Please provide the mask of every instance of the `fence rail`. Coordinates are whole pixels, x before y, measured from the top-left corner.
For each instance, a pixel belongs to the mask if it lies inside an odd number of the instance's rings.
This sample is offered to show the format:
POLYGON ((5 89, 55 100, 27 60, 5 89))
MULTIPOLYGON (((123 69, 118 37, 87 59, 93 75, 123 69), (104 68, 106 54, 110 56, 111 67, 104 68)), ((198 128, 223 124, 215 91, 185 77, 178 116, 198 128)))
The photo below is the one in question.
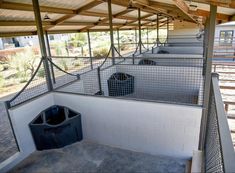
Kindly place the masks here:
POLYGON ((235 172, 235 155, 232 141, 228 124, 219 87, 218 80, 218 76, 217 74, 213 74, 212 76, 210 96, 210 106, 208 112, 207 120, 206 137, 204 149, 205 151, 205 172, 235 172))

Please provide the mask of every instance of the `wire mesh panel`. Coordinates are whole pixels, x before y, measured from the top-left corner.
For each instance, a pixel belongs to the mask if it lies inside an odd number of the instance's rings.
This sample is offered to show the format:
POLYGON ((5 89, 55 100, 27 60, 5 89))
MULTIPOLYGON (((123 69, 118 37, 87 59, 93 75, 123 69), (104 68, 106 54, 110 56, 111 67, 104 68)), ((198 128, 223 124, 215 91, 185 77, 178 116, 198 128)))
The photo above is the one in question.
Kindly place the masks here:
POLYGON ((22 90, 11 99, 8 103, 10 107, 17 105, 23 102, 28 100, 45 93, 48 92, 47 84, 46 81, 45 72, 43 64, 43 60, 41 60, 34 74, 33 74, 31 78, 22 90))
POLYGON ((0 103, 0 139, 0 163, 12 156, 16 153, 18 152, 17 144, 16 143, 13 133, 8 117, 6 109, 4 105, 4 103, 0 103))
MULTIPOLYGON (((130 64, 132 59, 128 58, 120 64, 115 66, 117 70, 112 74, 116 73, 117 76, 126 76, 130 75, 133 76, 133 84, 127 85, 124 83, 128 83, 128 79, 124 78, 113 78, 113 80, 116 80, 116 87, 114 82, 108 86, 110 91, 114 88, 119 88, 120 92, 122 90, 126 90, 127 95, 121 97, 135 98, 149 100, 155 100, 181 103, 196 104, 201 105, 203 98, 203 78, 202 74, 203 64, 203 59, 201 58, 160 58, 145 59, 143 58, 135 57, 134 64, 130 64), (145 60, 148 60, 156 63, 149 63, 145 60), (130 93, 129 90, 133 91, 134 86, 134 91, 130 93)), ((103 88, 107 82, 107 77, 101 77, 103 85, 102 84, 103 88)), ((103 73, 109 74, 109 77, 112 78, 110 71, 104 71, 103 73)))
POLYGON ((223 163, 222 152, 221 147, 219 130, 218 121, 218 116, 216 110, 216 105, 214 96, 213 92, 214 93, 213 89, 211 90, 210 99, 210 105, 208 114, 206 134, 205 149, 205 158, 206 168, 206 172, 224 172, 223 163))
MULTIPOLYGON (((91 72, 81 75, 81 81, 77 83, 80 86, 72 85, 77 88, 75 93, 82 92, 85 94, 103 94, 104 96, 113 97, 132 98, 139 99, 172 102, 201 105, 203 98, 203 77, 202 73, 203 65, 203 58, 153 58, 147 59, 156 62, 152 64, 150 63, 144 64, 148 61, 139 62, 146 59, 140 57, 135 57, 134 65, 133 62, 133 58, 125 57, 118 64, 109 66, 105 68, 101 68, 99 73, 97 69, 93 69, 91 72)), ((105 60, 103 64, 109 61, 105 60)))
MULTIPOLYGON (((66 64, 60 63, 65 61, 62 61, 62 59, 58 59, 61 61, 49 61, 51 74, 52 78, 52 81, 53 89, 55 89, 62 86, 67 84, 78 79, 79 75, 79 68, 77 69, 75 64, 73 64, 77 61, 73 62, 73 58, 72 60, 71 58, 69 62, 69 58, 66 58, 66 61, 71 63, 70 64, 69 67, 66 62, 66 64)), ((81 69, 82 72, 85 69, 81 69)))

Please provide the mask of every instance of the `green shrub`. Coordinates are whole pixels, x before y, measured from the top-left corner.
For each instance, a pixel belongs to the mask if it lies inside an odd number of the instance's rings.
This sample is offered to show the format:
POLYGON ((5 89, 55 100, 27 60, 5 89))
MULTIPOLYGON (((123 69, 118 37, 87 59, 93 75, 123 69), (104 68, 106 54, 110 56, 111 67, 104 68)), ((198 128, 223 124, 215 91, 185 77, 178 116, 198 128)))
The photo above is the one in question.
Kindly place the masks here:
POLYGON ((61 59, 60 62, 61 65, 63 70, 67 71, 68 69, 67 60, 63 59, 61 59))
POLYGON ((95 49, 93 52, 94 57, 106 57, 108 53, 109 50, 106 48, 102 48, 98 49, 95 49))
POLYGON ((44 68, 40 68, 37 73, 37 77, 44 78, 45 76, 45 72, 44 68))
POLYGON ((29 47, 27 47, 25 52, 17 53, 16 55, 12 56, 10 60, 10 64, 9 66, 14 73, 15 73, 17 77, 26 79, 27 78, 33 75, 38 64, 39 60, 39 59, 35 54, 33 50, 29 47))
POLYGON ((1 74, 0 77, 0 87, 3 87, 5 83, 5 80, 3 76, 1 74))

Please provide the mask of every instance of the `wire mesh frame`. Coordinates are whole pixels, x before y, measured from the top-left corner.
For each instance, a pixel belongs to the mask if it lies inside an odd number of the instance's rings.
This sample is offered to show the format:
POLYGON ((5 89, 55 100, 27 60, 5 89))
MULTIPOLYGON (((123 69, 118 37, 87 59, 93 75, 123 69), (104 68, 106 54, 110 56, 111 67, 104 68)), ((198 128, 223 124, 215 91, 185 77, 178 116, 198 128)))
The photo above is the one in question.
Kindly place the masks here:
POLYGON ((48 92, 48 90, 45 73, 46 73, 43 64, 44 58, 41 58, 40 62, 35 71, 24 87, 12 98, 8 101, 6 101, 6 104, 8 108, 10 108, 18 105, 28 100, 32 99, 36 97, 44 94, 48 92))
MULTIPOLYGON (((132 58, 128 57, 123 57, 123 60, 113 65, 101 66, 104 68, 98 68, 84 74, 80 76, 81 81, 71 85, 65 89, 61 89, 60 91, 89 95, 102 95, 105 97, 113 97, 111 96, 119 97, 118 94, 111 94, 110 96, 108 85, 108 79, 115 73, 126 73, 135 77, 134 81, 134 85, 126 86, 120 84, 110 83, 113 87, 122 88, 120 92, 125 94, 119 96, 123 99, 133 99, 160 102, 176 103, 190 105, 201 105, 203 100, 203 78, 202 74, 203 64, 203 58, 152 58, 158 63, 155 65, 151 65, 147 64, 143 65, 139 65, 137 59, 140 61, 146 58, 136 57, 136 63, 132 65, 132 58), (130 89, 134 91, 132 93, 128 93, 130 89)), ((122 76, 119 76, 121 80, 122 80, 122 76)))
POLYGON ((205 146, 204 151, 205 149, 205 171, 208 172, 225 172, 224 170, 224 166, 222 152, 221 140, 220 136, 218 120, 218 116, 216 110, 216 104, 215 100, 213 87, 211 87, 210 95, 210 99, 209 103, 210 105, 208 113, 207 122, 206 135, 205 146))
MULTIPOLYGON (((135 57, 135 64, 132 63, 132 59, 127 57, 124 61, 116 66, 116 73, 125 73, 134 76, 135 91, 132 93, 125 92, 129 94, 122 98, 134 98, 148 100, 154 100, 178 103, 202 105, 203 99, 203 78, 202 74, 203 70, 203 58, 145 58, 135 57), (146 64, 140 62, 144 60, 148 60, 146 64)), ((126 85, 126 91, 131 89, 132 85, 130 85, 129 89, 126 85)), ((112 84, 113 87, 123 87, 118 85, 112 84)))

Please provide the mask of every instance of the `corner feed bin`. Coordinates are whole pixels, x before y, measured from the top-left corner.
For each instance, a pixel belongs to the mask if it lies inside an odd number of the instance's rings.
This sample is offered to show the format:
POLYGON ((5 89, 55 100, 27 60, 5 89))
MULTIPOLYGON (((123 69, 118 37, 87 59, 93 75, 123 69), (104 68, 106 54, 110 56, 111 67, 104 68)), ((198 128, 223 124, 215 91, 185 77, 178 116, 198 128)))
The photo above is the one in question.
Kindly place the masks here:
POLYGON ((40 150, 58 148, 63 147, 69 144, 71 144, 78 141, 81 141, 83 137, 82 135, 81 114, 74 111, 66 107, 54 105, 43 111, 29 124, 30 129, 37 149, 40 150))
POLYGON ((147 59, 143 59, 139 61, 138 65, 156 65, 156 62, 152 60, 147 59))
POLYGON ((107 80, 108 84, 109 96, 122 96, 133 93, 134 91, 134 76, 124 73, 115 73, 111 75, 111 77, 107 80))

